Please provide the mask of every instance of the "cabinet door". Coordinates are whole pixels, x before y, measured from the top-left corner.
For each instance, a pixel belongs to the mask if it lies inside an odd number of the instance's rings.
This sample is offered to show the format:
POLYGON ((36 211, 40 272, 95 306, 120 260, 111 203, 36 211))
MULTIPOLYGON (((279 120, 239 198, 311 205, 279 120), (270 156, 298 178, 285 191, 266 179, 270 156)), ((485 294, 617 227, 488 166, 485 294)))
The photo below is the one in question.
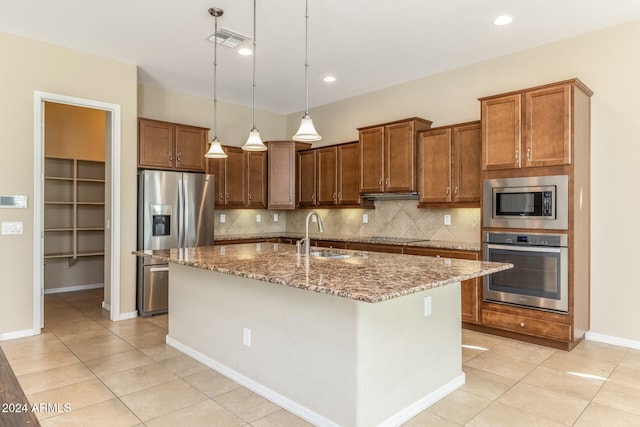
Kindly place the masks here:
POLYGON ((337 146, 338 164, 338 204, 351 205, 356 205, 360 203, 359 190, 359 147, 357 142, 346 144, 337 146))
POLYGON ((453 149, 452 166, 453 202, 480 202, 481 192, 481 127, 479 123, 466 126, 462 126, 453 128, 453 149))
POLYGON ((563 85, 557 87, 542 89, 525 93, 525 131, 524 135, 526 151, 525 163, 527 167, 560 165, 571 164, 571 131, 570 120, 571 98, 571 85, 563 85))
POLYGON ((321 148, 316 150, 317 195, 317 205, 333 205, 337 204, 337 148, 335 146, 331 147, 321 148))
POLYGON ((384 165, 383 161, 384 155, 384 142, 385 128, 382 126, 379 127, 364 129, 359 132, 360 160, 361 169, 360 170, 360 192, 365 193, 378 193, 384 191, 384 184, 383 180, 384 170, 384 165))
POLYGON ((248 206, 254 208, 266 208, 266 189, 267 167, 267 151, 262 151, 260 152, 246 152, 247 181, 248 189, 248 206))
POLYGON ((521 95, 517 94, 482 101, 481 108, 482 134, 482 166, 484 170, 521 168, 521 155, 520 151, 521 141, 521 95))
POLYGON ((450 128, 435 130, 420 133, 418 138, 419 190, 420 193, 419 198, 420 203, 447 203, 451 202, 451 179, 452 137, 450 128))
POLYGON ((316 205, 316 150, 306 150, 297 152, 297 174, 298 196, 298 203, 300 207, 311 207, 316 205))
POLYGON ((175 163, 175 155, 174 151, 175 141, 175 128, 172 124, 150 120, 139 119, 138 124, 138 165, 142 167, 168 169, 174 167, 175 163))
POLYGON ((205 149, 207 141, 207 131, 203 129, 186 126, 178 125, 175 127, 176 137, 176 144, 175 165, 176 169, 183 170, 201 172, 205 172, 205 159, 204 155, 206 151, 205 149))
POLYGON ((385 181, 384 192, 406 192, 416 191, 415 166, 415 158, 416 154, 415 147, 416 143, 415 138, 415 126, 413 121, 388 125, 385 128, 385 181))
POLYGON ((246 185, 246 176, 244 151, 238 147, 226 147, 225 150, 228 156, 225 160, 225 177, 224 181, 225 187, 225 205, 228 207, 243 207, 247 205, 247 199, 248 193, 246 185))
MULTIPOLYGON (((213 175, 214 175, 214 180, 215 202, 216 207, 225 205, 225 163, 226 159, 221 159, 215 158, 213 159, 207 159, 207 173, 213 175)), ((228 151, 226 147, 224 149, 226 153, 228 151)))
POLYGON ((274 141, 268 143, 268 208, 273 209, 291 209, 295 208, 295 167, 296 153, 294 143, 287 141, 274 141))

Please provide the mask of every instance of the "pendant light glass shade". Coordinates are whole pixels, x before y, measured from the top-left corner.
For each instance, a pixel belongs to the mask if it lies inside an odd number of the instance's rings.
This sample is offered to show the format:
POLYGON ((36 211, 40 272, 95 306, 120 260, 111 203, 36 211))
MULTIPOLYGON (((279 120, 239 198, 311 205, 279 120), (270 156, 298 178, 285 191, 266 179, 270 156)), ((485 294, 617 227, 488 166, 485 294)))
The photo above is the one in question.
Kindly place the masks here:
POLYGON ((256 0, 254 0, 253 3, 253 86, 252 99, 253 103, 252 107, 253 117, 253 125, 248 138, 244 145, 242 147, 243 150, 248 151, 264 151, 268 149, 263 143, 258 130, 255 124, 255 93, 256 83, 255 84, 256 69, 256 0))
POLYGON ((255 127, 251 129, 248 139, 242 147, 243 150, 248 151, 264 151, 268 149, 263 143, 258 130, 255 127))
POLYGON ((227 158, 227 154, 224 151, 219 140, 218 141, 217 136, 215 139, 211 141, 209 150, 208 151, 205 155, 206 158, 227 158))
POLYGON ((309 18, 308 7, 308 0, 306 0, 305 21, 305 112, 302 118, 300 126, 296 134, 291 138, 295 141, 307 142, 320 141, 321 137, 315 129, 311 118, 308 111, 308 67, 309 67, 308 60, 308 22, 309 18))
POLYGON ((302 118, 300 126, 296 134, 291 138, 295 141, 308 142, 312 142, 321 140, 321 136, 317 132, 313 124, 311 117, 306 113, 302 118))
MULTIPOLYGON (((213 74, 214 86, 213 90, 214 94, 213 104, 214 102, 214 124, 213 129, 214 137, 210 144, 210 147, 208 151, 205 155, 206 158, 227 158, 227 154, 225 153, 217 136, 217 96, 216 92, 217 80, 217 40, 214 40, 214 72, 213 74)), ((215 20, 215 31, 214 33, 217 37, 218 31, 218 17, 223 15, 223 10, 218 8, 210 8, 208 11, 210 15, 214 16, 215 20)))

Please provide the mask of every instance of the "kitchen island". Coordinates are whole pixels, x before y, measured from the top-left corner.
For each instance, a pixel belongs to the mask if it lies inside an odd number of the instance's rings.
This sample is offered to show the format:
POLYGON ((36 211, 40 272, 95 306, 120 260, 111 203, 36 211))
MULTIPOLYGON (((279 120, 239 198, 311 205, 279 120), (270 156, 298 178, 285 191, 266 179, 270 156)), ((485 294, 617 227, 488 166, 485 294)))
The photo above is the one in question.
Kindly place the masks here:
POLYGON ((510 268, 509 264, 354 251, 321 251, 309 256, 297 254, 295 246, 272 243, 247 244, 141 252, 136 253, 170 262, 169 309, 169 344, 315 425, 352 426, 399 425, 463 384, 460 319, 460 281, 510 268))

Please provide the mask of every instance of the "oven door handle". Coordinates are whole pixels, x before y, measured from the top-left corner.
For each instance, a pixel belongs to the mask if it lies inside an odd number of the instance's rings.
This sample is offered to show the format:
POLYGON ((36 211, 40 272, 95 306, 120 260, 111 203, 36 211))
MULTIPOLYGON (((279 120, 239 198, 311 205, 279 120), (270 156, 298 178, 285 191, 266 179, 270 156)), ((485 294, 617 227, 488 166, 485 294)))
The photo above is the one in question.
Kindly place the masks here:
POLYGON ((515 251, 522 252, 537 252, 556 253, 560 253, 568 248, 556 247, 528 246, 522 245, 510 245, 488 244, 485 243, 487 249, 499 249, 515 251))

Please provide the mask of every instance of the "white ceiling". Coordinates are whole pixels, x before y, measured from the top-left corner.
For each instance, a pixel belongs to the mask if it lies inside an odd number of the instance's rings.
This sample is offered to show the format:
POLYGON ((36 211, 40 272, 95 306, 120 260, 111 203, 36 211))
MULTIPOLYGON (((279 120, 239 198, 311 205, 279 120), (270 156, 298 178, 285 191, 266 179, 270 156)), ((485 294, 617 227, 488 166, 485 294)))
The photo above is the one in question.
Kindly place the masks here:
MULTIPOLYGON (((640 0, 396 0, 309 0, 309 102, 311 108, 447 70, 624 22, 640 18, 640 0), (492 19, 501 14, 511 14, 514 19, 511 25, 504 27, 492 26, 492 19), (331 73, 339 79, 333 84, 323 83, 320 77, 331 73)), ((137 64, 140 83, 207 97, 213 96, 213 44, 205 39, 214 31, 214 20, 207 12, 210 7, 223 8, 224 14, 219 20, 219 26, 252 36, 252 0, 92 0, 2 0, 0 4, 0 31, 19 35, 110 57, 137 64)), ((304 0, 257 0, 256 108, 287 114, 304 110, 304 0)), ((251 106, 251 57, 244 57, 227 48, 218 48, 218 100, 251 106)))

